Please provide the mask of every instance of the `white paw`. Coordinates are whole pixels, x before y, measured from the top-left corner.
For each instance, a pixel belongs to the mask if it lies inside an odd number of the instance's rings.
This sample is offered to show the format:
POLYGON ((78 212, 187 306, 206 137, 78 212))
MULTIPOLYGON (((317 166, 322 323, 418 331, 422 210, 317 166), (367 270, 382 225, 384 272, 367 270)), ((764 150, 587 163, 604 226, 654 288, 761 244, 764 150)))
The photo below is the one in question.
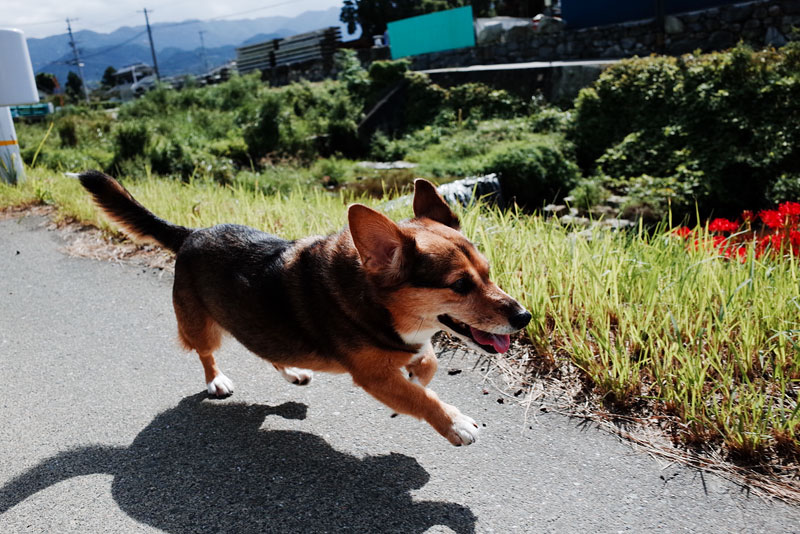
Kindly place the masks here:
POLYGON ((210 396, 225 397, 231 395, 234 389, 233 381, 220 372, 212 381, 207 384, 207 390, 210 396))
POLYGON ((453 423, 446 437, 452 444, 457 446, 466 445, 470 445, 476 441, 479 433, 479 428, 476 422, 471 418, 459 412, 453 419, 453 423))
POLYGON ((313 375, 312 371, 305 369, 293 367, 284 367, 279 370, 283 377, 289 382, 296 385, 306 385, 311 382, 313 375))

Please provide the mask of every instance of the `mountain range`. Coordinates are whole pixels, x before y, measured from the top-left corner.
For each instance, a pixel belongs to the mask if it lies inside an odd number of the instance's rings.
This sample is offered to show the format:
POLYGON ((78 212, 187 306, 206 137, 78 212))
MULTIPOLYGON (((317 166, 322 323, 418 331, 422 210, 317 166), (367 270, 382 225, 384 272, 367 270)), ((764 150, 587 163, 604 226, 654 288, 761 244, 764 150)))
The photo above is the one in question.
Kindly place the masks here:
MULTIPOLYGON (((307 11, 295 17, 278 16, 239 20, 188 20, 180 22, 150 24, 160 72, 163 76, 204 73, 206 64, 211 69, 235 58, 235 47, 301 33, 336 25, 342 29, 343 40, 354 39, 357 35, 347 36, 346 26, 339 21, 339 7, 321 11, 307 11), (204 61, 199 32, 203 32, 205 55, 204 61)), ((118 69, 137 62, 153 63, 146 28, 143 23, 141 26, 124 26, 110 33, 99 33, 89 30, 73 32, 84 67, 84 76, 89 84, 100 80, 108 65, 118 69)), ((46 72, 55 74, 63 86, 70 70, 77 72, 68 33, 41 38, 29 38, 27 41, 35 73, 46 72)))

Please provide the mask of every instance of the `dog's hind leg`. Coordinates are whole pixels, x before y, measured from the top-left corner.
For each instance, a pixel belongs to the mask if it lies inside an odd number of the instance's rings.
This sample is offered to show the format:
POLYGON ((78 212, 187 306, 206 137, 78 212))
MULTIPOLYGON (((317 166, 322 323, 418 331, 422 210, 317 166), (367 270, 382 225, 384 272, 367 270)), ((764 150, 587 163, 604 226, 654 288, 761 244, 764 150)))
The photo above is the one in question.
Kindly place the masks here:
POLYGON ((272 363, 275 369, 279 371, 285 380, 293 384, 302 386, 307 385, 310 383, 313 377, 313 372, 309 370, 295 367, 287 367, 272 363))
POLYGON ((219 397, 225 397, 233 394, 233 382, 221 372, 217 366, 213 353, 221 345, 222 329, 218 323, 211 318, 197 298, 189 291, 181 290, 177 277, 173 295, 173 302, 178 325, 179 337, 186 350, 195 350, 198 354, 204 369, 208 395, 219 397))

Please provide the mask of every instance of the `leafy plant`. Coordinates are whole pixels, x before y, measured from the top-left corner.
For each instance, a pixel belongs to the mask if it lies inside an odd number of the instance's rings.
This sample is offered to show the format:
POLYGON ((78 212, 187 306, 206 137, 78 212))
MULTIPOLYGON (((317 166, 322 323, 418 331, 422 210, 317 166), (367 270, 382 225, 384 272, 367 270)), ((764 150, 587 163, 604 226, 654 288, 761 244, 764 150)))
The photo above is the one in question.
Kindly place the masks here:
POLYGON ((549 144, 521 144, 517 143, 508 146, 492 154, 484 170, 498 173, 505 194, 516 199, 518 204, 532 208, 540 207, 542 203, 550 202, 567 193, 575 184, 579 175, 578 167, 558 148, 549 144))
POLYGON ((746 208, 768 205, 772 194, 782 194, 792 184, 785 178, 777 185, 778 177, 797 176, 800 150, 800 109, 796 104, 800 97, 800 43, 791 43, 778 50, 769 49, 756 52, 742 45, 725 52, 676 58, 656 56, 626 60, 607 69, 592 87, 582 90, 576 102, 570 137, 575 142, 578 161, 587 174, 597 171, 618 181, 618 185, 645 175, 676 184, 673 190, 679 192, 677 209, 694 212, 696 202, 700 213, 734 214, 746 208))

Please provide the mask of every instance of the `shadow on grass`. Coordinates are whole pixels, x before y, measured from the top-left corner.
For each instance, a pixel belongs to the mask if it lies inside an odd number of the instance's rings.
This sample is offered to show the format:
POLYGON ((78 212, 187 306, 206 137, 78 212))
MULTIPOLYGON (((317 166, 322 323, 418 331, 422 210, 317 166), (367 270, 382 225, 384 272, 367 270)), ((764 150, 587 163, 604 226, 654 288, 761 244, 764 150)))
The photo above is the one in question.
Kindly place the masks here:
POLYGON ((120 508, 134 519, 174 534, 204 531, 226 533, 269 532, 388 532, 421 533, 436 525, 445 525, 459 533, 474 533, 475 517, 467 507, 451 502, 413 501, 409 491, 425 486, 430 477, 415 459, 398 453, 361 459, 335 450, 320 437, 305 432, 259 429, 267 416, 274 415, 289 419, 305 419, 307 406, 290 402, 276 407, 207 401, 204 393, 185 398, 179 405, 158 415, 136 438, 129 448, 87 447, 61 453, 40 463, 0 488, 0 514, 49 486, 73 477, 97 473, 113 474, 112 493, 120 508))

